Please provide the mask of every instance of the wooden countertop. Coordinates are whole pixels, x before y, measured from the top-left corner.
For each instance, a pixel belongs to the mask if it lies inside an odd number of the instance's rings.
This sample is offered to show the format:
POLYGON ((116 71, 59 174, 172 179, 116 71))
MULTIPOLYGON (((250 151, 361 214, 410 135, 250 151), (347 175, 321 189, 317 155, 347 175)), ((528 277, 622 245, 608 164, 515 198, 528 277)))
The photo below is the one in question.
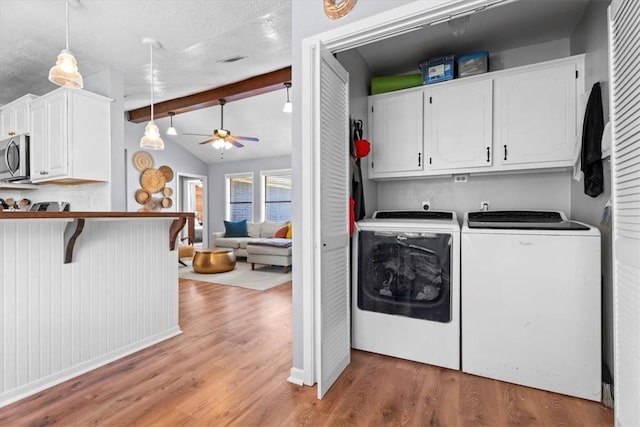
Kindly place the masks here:
POLYGON ((64 218, 73 219, 106 218, 110 218, 114 219, 121 218, 125 219, 132 218, 193 218, 195 213, 189 212, 94 212, 96 211, 88 212, 75 211, 63 212, 40 212, 18 211, 0 211, 0 219, 64 219, 64 218))

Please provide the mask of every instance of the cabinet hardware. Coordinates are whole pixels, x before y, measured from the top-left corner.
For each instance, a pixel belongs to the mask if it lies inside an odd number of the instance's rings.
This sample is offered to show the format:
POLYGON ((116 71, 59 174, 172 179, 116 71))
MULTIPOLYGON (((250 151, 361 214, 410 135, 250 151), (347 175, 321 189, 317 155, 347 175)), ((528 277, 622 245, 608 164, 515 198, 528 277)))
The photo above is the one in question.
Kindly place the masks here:
POLYGON ((490 147, 485 148, 487 149, 487 160, 485 161, 490 162, 490 147))
POLYGON ((504 159, 506 162, 507 158, 508 150, 507 151, 507 146, 505 143, 504 148, 504 159))
POLYGON ((15 131, 9 131, 8 134, 10 136, 14 136, 16 134, 15 131))
POLYGON ((432 157, 429 157, 429 163, 431 166, 432 162, 432 157))
POLYGON ((371 168, 374 169, 374 163, 372 160, 371 164, 371 168))
POLYGON ((374 112, 374 108, 372 105, 371 110, 372 114, 374 112))
POLYGON ((431 105, 432 103, 432 98, 430 95, 429 102, 431 105))
POLYGON ((418 153, 418 167, 422 166, 421 165, 421 153, 418 153))
POLYGON ((578 79, 579 73, 579 72, 577 69, 575 72, 576 79, 578 79))

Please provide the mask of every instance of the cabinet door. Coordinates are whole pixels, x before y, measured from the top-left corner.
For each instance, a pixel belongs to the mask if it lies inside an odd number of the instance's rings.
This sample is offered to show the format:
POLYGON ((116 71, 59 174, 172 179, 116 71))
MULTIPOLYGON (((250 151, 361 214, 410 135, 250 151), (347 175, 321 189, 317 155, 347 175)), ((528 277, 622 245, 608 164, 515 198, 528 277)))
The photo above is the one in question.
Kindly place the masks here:
POLYGON ((14 105, 12 114, 13 116, 13 129, 16 134, 30 133, 30 100, 24 99, 14 105))
POLYGON ((576 64, 560 64, 536 70, 524 71, 497 78, 495 82, 496 134, 496 147, 501 164, 510 164, 568 162, 572 161, 576 139, 576 64))
POLYGON ((31 117, 30 150, 30 163, 31 177, 32 181, 37 182, 43 178, 47 167, 47 144, 48 146, 47 116, 46 109, 47 103, 43 101, 39 101, 32 104, 30 113, 31 117))
POLYGON ((0 139, 3 139, 9 136, 9 132, 11 131, 11 108, 6 108, 4 109, 0 109, 0 139))
POLYGON ((65 92, 58 92, 47 98, 47 129, 49 134, 47 147, 46 178, 52 178, 67 175, 68 169, 68 110, 67 106, 68 100, 68 94, 65 92))
POLYGON ((422 91, 416 91, 408 93, 387 96, 370 100, 371 114, 370 121, 372 130, 371 135, 372 143, 371 152, 371 178, 390 172, 398 172, 419 171, 423 169, 422 149, 423 145, 422 124, 422 91))
POLYGON ((425 115, 424 120, 425 150, 425 160, 427 169, 435 170, 491 166, 492 126, 492 79, 466 83, 460 82, 430 89, 424 92, 425 115))

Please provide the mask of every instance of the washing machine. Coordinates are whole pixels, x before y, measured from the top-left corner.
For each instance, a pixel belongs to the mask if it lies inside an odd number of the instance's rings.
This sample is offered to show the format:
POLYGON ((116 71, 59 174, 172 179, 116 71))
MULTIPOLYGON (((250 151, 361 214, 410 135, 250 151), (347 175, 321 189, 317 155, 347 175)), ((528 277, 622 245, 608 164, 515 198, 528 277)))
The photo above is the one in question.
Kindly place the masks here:
POLYGON ((464 372, 596 401, 601 401, 601 246, 599 229, 569 219, 561 212, 537 211, 484 211, 466 213, 461 232, 461 276, 462 368, 464 372))
POLYGON ((378 211, 370 218, 357 222, 353 248, 352 315, 352 348, 454 369, 460 369, 460 266, 459 262, 460 246, 460 229, 455 212, 429 211, 378 211))

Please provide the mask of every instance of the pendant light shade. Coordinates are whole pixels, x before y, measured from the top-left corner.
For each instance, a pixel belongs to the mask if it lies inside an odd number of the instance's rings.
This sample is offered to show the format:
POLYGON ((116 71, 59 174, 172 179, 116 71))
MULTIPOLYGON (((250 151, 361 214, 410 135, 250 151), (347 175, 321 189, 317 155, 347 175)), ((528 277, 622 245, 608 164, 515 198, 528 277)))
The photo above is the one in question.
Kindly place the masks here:
POLYGON ((57 58, 56 65, 51 68, 49 74, 48 78, 51 82, 64 87, 78 89, 83 87, 83 79, 78 70, 77 62, 71 51, 69 49, 68 32, 69 34, 69 0, 66 3, 66 48, 61 51, 57 58))
POLYGON ((283 112, 287 113, 291 113, 292 111, 292 104, 289 98, 289 88, 291 87, 291 83, 284 83, 287 93, 287 100, 283 108, 283 112))
POLYGON ((170 126, 167 130, 167 135, 171 135, 173 136, 177 135, 177 131, 173 124, 172 120, 175 113, 171 112, 169 112, 170 120, 170 126))
POLYGON ((153 150, 164 150, 164 142, 160 137, 160 133, 158 128, 154 121, 154 80, 153 57, 153 51, 154 47, 160 47, 160 44, 154 39, 145 38, 142 43, 150 45, 150 63, 151 85, 151 117, 149 122, 146 126, 144 135, 140 141, 140 147, 144 149, 153 150))

